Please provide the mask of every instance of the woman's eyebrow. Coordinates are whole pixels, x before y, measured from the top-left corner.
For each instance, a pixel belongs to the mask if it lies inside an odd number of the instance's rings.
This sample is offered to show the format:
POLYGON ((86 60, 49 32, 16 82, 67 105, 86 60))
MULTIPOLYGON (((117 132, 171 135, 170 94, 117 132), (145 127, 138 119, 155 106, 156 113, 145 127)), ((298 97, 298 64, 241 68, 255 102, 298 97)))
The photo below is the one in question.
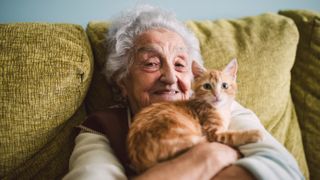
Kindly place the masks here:
MULTIPOLYGON (((156 53, 161 54, 161 51, 155 47, 153 46, 142 46, 140 47, 135 51, 139 53, 140 52, 152 52, 156 53)), ((187 52, 187 49, 184 47, 176 47, 175 49, 176 53, 182 53, 180 52, 184 53, 187 52)))
POLYGON ((178 52, 187 52, 187 48, 183 47, 177 47, 176 50, 178 52))
POLYGON ((141 47, 140 47, 135 51, 139 53, 142 52, 153 52, 160 53, 158 49, 152 46, 143 46, 141 47))

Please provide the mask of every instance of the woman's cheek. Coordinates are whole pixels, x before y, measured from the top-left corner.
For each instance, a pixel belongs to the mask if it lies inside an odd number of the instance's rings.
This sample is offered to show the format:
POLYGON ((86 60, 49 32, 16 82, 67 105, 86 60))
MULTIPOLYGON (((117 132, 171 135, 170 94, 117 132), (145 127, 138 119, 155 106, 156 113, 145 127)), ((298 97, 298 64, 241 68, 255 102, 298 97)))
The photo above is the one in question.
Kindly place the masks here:
POLYGON ((190 91, 191 89, 191 77, 186 77, 182 78, 179 78, 178 83, 178 85, 180 89, 183 93, 186 93, 190 91))
POLYGON ((151 104, 149 95, 147 94, 143 94, 145 95, 141 96, 140 101, 140 103, 139 103, 141 107, 142 108, 147 106, 151 104))

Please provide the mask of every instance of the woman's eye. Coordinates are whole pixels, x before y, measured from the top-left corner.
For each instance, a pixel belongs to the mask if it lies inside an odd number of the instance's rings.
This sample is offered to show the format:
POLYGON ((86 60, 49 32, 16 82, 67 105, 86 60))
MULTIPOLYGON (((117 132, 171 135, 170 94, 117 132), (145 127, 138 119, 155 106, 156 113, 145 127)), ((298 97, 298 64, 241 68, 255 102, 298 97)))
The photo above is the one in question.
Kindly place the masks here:
POLYGON ((157 67, 158 65, 158 63, 145 63, 144 66, 147 67, 157 67))
POLYGON ((203 83, 203 88, 207 90, 211 90, 212 88, 211 84, 209 83, 205 83, 204 85, 203 83))
POLYGON ((160 61, 157 59, 159 58, 153 57, 147 60, 143 63, 143 67, 148 70, 156 70, 160 68, 160 61))
POLYGON ((183 61, 185 60, 180 60, 176 62, 174 63, 176 64, 174 64, 177 70, 180 71, 186 71, 187 70, 187 66, 185 62, 183 61))
POLYGON ((222 88, 224 89, 228 89, 229 87, 228 83, 224 82, 222 84, 222 88))
POLYGON ((175 66, 178 67, 185 67, 185 65, 181 63, 176 63, 175 66))

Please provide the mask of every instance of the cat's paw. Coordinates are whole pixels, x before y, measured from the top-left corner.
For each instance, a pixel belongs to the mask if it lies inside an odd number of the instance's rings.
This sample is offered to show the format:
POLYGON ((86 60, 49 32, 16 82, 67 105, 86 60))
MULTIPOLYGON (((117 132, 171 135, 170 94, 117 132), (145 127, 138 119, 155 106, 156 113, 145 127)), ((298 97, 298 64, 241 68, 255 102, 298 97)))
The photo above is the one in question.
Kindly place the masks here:
POLYGON ((248 130, 247 132, 249 135, 248 142, 246 143, 253 143, 261 141, 264 139, 264 135, 262 131, 260 130, 255 129, 251 130, 248 130))
POLYGON ((233 131, 229 131, 219 132, 215 133, 216 138, 215 141, 232 146, 238 146, 250 143, 255 143, 263 140, 263 135, 262 131, 254 129, 252 130, 247 130, 233 131))
POLYGON ((213 142, 217 140, 216 131, 214 130, 210 131, 206 131, 206 135, 207 139, 209 142, 213 142))
POLYGON ((223 127, 215 125, 216 124, 209 123, 207 123, 203 125, 203 129, 205 136, 206 134, 207 139, 209 142, 213 142, 217 140, 217 132, 219 132, 223 131, 223 127))
POLYGON ((224 127, 222 125, 218 125, 208 121, 206 122, 202 125, 202 129, 206 132, 217 132, 224 131, 224 127))

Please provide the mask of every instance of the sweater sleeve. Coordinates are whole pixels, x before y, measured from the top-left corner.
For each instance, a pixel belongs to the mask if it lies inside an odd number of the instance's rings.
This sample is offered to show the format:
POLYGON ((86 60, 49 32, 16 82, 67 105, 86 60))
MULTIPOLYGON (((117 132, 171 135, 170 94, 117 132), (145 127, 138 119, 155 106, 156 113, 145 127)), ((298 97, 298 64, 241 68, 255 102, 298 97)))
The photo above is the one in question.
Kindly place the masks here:
POLYGON ((238 160, 235 164, 243 167, 250 171, 257 179, 305 179, 302 174, 298 166, 296 161, 290 153, 286 150, 284 146, 277 141, 263 126, 260 122, 257 116, 251 111, 243 107, 238 103, 234 102, 232 106, 231 121, 229 128, 233 130, 256 129, 260 129, 264 135, 264 139, 260 142, 243 145, 239 147, 240 152, 244 155, 244 158, 238 160))
POLYGON ((76 138, 75 142, 75 146, 69 161, 69 171, 67 175, 62 180, 75 180, 73 179, 82 180, 87 180, 91 179, 98 180, 103 179, 118 180, 122 180, 127 179, 123 167, 113 153, 108 140, 105 136, 88 132, 84 132, 79 134, 76 138))

